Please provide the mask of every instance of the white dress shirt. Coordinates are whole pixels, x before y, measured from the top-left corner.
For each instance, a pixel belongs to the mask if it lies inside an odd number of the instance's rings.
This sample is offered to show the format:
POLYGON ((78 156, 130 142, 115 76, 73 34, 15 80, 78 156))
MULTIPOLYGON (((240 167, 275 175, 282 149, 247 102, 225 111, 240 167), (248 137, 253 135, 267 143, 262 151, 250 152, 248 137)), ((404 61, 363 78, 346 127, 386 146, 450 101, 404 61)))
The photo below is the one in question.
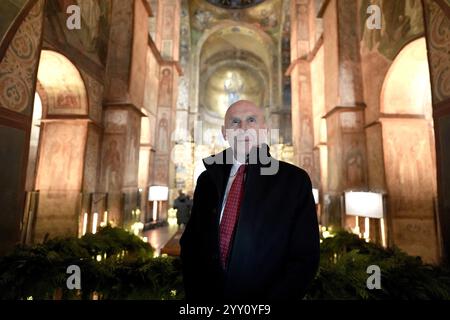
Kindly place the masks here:
POLYGON ((230 175, 228 181, 225 191, 224 197, 223 199, 221 211, 219 224, 220 224, 223 214, 227 199, 229 191, 230 191, 232 184, 236 176, 238 170, 242 163, 238 161, 233 157, 233 163, 232 167, 230 171, 230 175))

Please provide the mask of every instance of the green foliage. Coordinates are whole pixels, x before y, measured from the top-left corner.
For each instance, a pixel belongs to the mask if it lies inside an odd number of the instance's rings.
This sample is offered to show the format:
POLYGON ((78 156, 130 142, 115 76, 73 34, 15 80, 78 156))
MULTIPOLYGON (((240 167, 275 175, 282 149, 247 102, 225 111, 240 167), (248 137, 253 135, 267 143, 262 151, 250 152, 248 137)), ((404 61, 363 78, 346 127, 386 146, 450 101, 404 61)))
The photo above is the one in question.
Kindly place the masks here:
MULTIPOLYGON (((121 229, 105 227, 95 234, 89 234, 79 239, 75 238, 54 239, 38 245, 30 246, 18 246, 10 255, 0 258, 0 299, 25 299, 31 295, 34 299, 91 299, 94 291, 100 299, 146 299, 159 300, 180 299, 184 297, 181 272, 181 263, 179 258, 165 257, 154 258, 151 247, 135 236, 121 229), (66 268, 73 263, 81 268, 81 290, 67 290, 66 285, 67 276, 66 268), (101 262, 96 260, 97 256, 102 256, 101 262)), ((450 299, 450 270, 442 266, 433 266, 425 264, 417 257, 409 256, 397 248, 386 249, 372 243, 367 243, 354 235, 340 230, 333 238, 323 239, 321 246, 321 261, 319 271, 307 294, 306 299, 364 299, 450 299), (378 265, 381 270, 381 290, 369 290, 366 286, 367 279, 370 275, 366 272, 368 265, 378 265)))
POLYGON ((448 268, 424 264, 419 257, 411 257, 397 248, 387 249, 372 243, 368 243, 355 235, 344 231, 340 231, 332 238, 323 239, 321 246, 321 261, 319 271, 307 295, 306 299, 410 299, 414 300, 423 299, 433 299, 446 300, 450 299, 450 272, 448 268), (369 290, 366 286, 366 282, 369 275, 366 268, 371 265, 378 265, 381 270, 381 290, 369 290))
POLYGON ((153 258, 153 253, 149 244, 144 242, 139 238, 122 229, 107 226, 95 234, 88 234, 79 239, 74 237, 68 238, 53 239, 41 244, 30 246, 18 246, 10 255, 0 258, 0 299, 25 299, 31 296, 35 299, 53 299, 57 297, 65 299, 89 299, 95 291, 100 298, 107 299, 173 299, 182 297, 182 284, 179 261, 172 258, 153 258), (65 272, 70 265, 78 265, 81 270, 81 290, 67 290, 66 281, 69 275, 65 272), (102 259, 97 262, 97 257, 102 259))

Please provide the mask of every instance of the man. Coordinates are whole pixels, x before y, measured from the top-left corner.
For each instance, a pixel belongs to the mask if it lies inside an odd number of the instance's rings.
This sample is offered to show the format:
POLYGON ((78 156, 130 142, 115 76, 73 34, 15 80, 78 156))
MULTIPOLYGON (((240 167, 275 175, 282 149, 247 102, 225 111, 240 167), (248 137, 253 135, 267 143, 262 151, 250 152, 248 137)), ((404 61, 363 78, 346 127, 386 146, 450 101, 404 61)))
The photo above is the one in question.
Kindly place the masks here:
POLYGON ((302 299, 318 268, 319 256, 319 233, 311 182, 306 172, 298 167, 271 158, 265 139, 267 131, 263 111, 250 101, 238 101, 230 106, 226 113, 222 133, 231 147, 214 156, 204 159, 206 169, 197 180, 191 217, 180 240, 186 298, 195 301, 244 300, 273 300, 302 299))
POLYGON ((180 228, 184 228, 187 223, 189 219, 191 207, 192 206, 191 201, 188 196, 185 195, 182 190, 178 190, 179 195, 174 201, 174 208, 177 209, 177 223, 179 227, 180 228))

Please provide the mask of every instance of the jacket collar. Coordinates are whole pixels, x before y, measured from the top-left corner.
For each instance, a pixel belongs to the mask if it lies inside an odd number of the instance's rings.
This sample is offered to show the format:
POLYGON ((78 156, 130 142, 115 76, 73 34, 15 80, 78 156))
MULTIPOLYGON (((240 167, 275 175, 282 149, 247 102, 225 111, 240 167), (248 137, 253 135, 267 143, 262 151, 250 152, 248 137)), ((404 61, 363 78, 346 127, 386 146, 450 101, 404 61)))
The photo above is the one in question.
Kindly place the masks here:
MULTIPOLYGON (((208 173, 211 176, 217 187, 219 192, 225 189, 231 169, 233 165, 233 151, 231 147, 219 153, 203 159, 203 162, 208 173)), ((270 164, 273 159, 270 154, 270 148, 267 144, 263 144, 260 146, 252 148, 247 157, 247 163, 249 166, 248 170, 270 166, 270 164)))

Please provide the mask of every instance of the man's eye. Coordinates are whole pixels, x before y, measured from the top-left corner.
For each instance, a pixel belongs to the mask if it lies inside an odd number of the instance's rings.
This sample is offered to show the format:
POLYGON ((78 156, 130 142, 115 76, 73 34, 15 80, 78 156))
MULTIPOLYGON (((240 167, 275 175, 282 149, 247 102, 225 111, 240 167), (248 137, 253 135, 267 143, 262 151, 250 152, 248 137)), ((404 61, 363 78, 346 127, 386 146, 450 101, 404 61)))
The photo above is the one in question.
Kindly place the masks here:
POLYGON ((233 121, 232 119, 232 124, 238 124, 240 121, 236 119, 234 119, 233 121))
POLYGON ((250 118, 249 117, 248 122, 252 122, 250 123, 256 122, 256 119, 254 118, 250 118))

